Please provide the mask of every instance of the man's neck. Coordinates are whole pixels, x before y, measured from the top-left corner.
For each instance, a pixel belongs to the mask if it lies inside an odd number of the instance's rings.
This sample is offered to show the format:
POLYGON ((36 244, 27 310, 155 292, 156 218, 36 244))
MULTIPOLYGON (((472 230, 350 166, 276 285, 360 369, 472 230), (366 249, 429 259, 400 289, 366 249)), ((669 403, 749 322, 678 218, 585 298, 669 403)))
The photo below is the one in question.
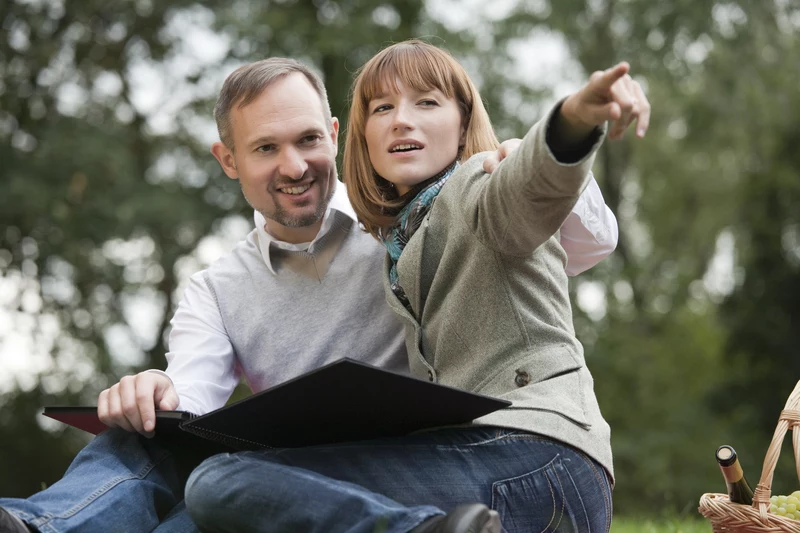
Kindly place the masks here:
POLYGON ((310 226, 298 227, 287 227, 267 219, 264 228, 267 233, 277 240, 292 244, 296 244, 312 242, 320 231, 322 223, 322 218, 310 226))

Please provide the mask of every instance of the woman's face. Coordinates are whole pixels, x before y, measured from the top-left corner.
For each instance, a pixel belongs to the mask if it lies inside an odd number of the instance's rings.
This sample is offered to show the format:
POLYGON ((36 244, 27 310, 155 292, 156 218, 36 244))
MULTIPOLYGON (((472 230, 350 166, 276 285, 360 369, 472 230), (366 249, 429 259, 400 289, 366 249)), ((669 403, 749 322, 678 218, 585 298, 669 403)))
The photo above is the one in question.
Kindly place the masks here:
POLYGON ((415 185, 437 174, 455 160, 464 134, 463 120, 456 100, 445 96, 442 92, 435 90, 420 92, 397 81, 397 92, 390 92, 368 102, 365 137, 371 162, 376 172, 394 185, 399 194, 405 194, 415 185))

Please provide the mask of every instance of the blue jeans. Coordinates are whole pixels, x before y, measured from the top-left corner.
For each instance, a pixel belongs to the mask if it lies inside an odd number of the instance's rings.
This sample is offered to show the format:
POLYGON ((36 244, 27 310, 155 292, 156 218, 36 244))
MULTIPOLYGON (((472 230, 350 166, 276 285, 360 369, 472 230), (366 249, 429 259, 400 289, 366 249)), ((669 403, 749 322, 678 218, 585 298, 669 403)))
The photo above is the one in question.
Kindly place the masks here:
POLYGON ((408 531, 428 518, 445 512, 461 503, 482 502, 499 512, 506 533, 553 532, 608 533, 612 514, 611 490, 606 473, 597 463, 570 447, 533 434, 498 428, 439 429, 406 437, 305 448, 221 454, 206 460, 192 473, 186 486, 186 505, 192 518, 204 532, 394 533, 408 531))
POLYGON ((60 481, 26 499, 0 499, 0 505, 43 533, 198 533, 197 527, 192 523, 182 501, 185 478, 170 452, 152 440, 121 430, 109 430, 97 436, 76 457, 60 481))

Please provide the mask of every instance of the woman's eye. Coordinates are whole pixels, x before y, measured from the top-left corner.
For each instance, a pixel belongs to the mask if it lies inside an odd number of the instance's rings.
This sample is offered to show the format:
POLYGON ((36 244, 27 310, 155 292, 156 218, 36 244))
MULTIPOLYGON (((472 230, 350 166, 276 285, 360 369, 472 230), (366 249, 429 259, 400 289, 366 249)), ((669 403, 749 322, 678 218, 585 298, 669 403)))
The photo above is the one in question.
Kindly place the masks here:
POLYGON ((373 113, 377 113, 382 112, 388 110, 391 106, 388 104, 381 104, 383 105, 379 105, 373 109, 373 113))
POLYGON ((422 102, 419 103, 424 106, 438 106, 438 102, 435 100, 428 99, 420 101, 422 102))

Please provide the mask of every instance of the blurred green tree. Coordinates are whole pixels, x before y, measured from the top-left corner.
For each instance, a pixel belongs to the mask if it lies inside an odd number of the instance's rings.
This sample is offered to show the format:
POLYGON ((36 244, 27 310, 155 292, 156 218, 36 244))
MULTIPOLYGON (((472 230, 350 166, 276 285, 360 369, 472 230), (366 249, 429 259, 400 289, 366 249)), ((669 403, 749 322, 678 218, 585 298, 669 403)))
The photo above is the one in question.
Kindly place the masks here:
MULTIPOLYGON (((164 62, 173 50, 164 30, 179 11, 193 3, 178 1, 163 5, 147 1, 70 3, 5 1, 0 14, 5 37, 0 42, 0 184, 0 267, 11 324, 6 330, 31 338, 30 352, 17 355, 35 375, 2 398, 2 409, 8 421, 0 426, 0 442, 8 443, 0 457, 0 468, 4 473, 0 492, 7 495, 27 494, 56 479, 61 472, 51 467, 45 475, 44 465, 66 464, 80 440, 69 436, 60 443, 34 425, 41 404, 59 401, 93 401, 97 393, 116 377, 132 368, 163 365, 163 339, 177 286, 175 261, 192 251, 200 238, 212 231, 213 222, 233 207, 234 192, 218 192, 225 182, 196 183, 195 173, 211 174, 213 167, 200 156, 192 167, 178 167, 172 176, 162 177, 154 170, 158 160, 175 150, 195 153, 199 144, 186 134, 165 135, 152 132, 147 114, 134 101, 134 70, 149 62, 164 62), (131 327, 132 318, 126 313, 126 301, 147 297, 154 307, 154 333, 145 336, 131 327), (127 362, 111 357, 112 345, 121 342, 132 352, 127 362)), ((1 340, 6 347, 11 335, 5 335, 1 340)))
MULTIPOLYGON (((800 322, 800 302, 796 296, 800 288, 800 157, 797 148, 800 135, 797 113, 800 108, 800 94, 790 86, 797 83, 795 73, 785 67, 800 58, 800 48, 797 35, 800 7, 795 3, 780 3, 751 16, 751 31, 736 36, 738 54, 725 50, 740 66, 738 76, 743 82, 733 85, 732 95, 738 109, 744 110, 747 127, 743 128, 730 116, 727 120, 728 129, 738 128, 740 137, 742 186, 739 190, 737 219, 732 226, 736 236, 738 273, 734 290, 722 303, 721 315, 729 335, 726 350, 736 371, 731 373, 728 386, 714 397, 720 410, 731 411, 744 402, 748 407, 737 415, 742 434, 755 433, 747 441, 747 449, 755 459, 763 456, 787 398, 800 379, 800 355, 796 328, 800 322)), ((781 493, 797 490, 799 483, 788 444, 776 471, 774 486, 781 493)), ((758 475, 759 461, 753 461, 753 478, 758 475)), ((720 79, 720 86, 731 80, 720 79)))
POLYGON ((566 76, 578 81, 623 59, 632 64, 632 73, 643 85, 655 109, 647 139, 605 142, 594 169, 605 196, 620 222, 620 244, 610 259, 573 282, 576 331, 584 344, 603 412, 611 423, 617 475, 614 506, 623 513, 674 511, 694 513, 701 493, 724 489, 711 454, 724 441, 738 446, 754 483, 779 411, 800 374, 800 359, 792 351, 797 310, 790 288, 798 284, 797 189, 796 127, 797 93, 789 64, 797 56, 798 6, 790 2, 765 2, 574 0, 559 2, 523 0, 476 8, 475 17, 457 22, 459 50, 482 83, 482 93, 503 137, 523 134, 544 110, 530 102, 554 101, 553 82, 566 76), (552 55, 554 41, 565 49, 562 61, 550 58, 538 81, 527 71, 538 48, 552 55), (581 293, 585 288, 601 295, 602 305, 581 307, 581 293))
POLYGON ((405 2, 395 7, 381 2, 213 2, 127 0, 77 3, 9 1, 0 7, 0 21, 5 31, 0 46, 0 276, 4 288, 3 305, 11 323, 0 334, 0 342, 8 351, 13 333, 33 340, 24 346, 36 352, 18 354, 34 377, 9 384, 2 400, 0 471, 0 495, 24 496, 57 479, 85 439, 68 430, 61 439, 38 426, 36 414, 44 404, 95 402, 96 394, 123 375, 145 368, 163 368, 169 319, 180 295, 180 272, 202 266, 194 253, 203 238, 219 229, 224 218, 236 213, 251 217, 235 183, 224 178, 215 160, 207 153, 212 105, 222 78, 239 63, 274 55, 291 55, 317 65, 324 76, 335 111, 343 117, 352 68, 377 50, 383 40, 403 40, 419 30, 425 17, 422 1, 405 2), (133 303, 145 306, 152 332, 142 330, 142 316, 132 314, 133 303))

